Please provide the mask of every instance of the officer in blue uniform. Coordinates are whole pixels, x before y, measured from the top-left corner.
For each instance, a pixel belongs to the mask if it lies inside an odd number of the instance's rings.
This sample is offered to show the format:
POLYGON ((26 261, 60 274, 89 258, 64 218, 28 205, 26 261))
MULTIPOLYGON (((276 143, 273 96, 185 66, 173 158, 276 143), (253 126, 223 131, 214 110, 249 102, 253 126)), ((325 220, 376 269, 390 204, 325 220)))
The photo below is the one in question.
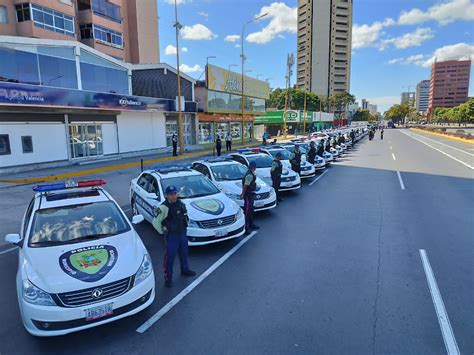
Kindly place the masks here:
POLYGON ((186 276, 194 276, 197 274, 189 268, 188 261, 188 248, 187 229, 188 221, 187 210, 185 204, 179 200, 177 193, 177 188, 174 186, 168 186, 165 191, 166 199, 155 211, 155 217, 153 221, 153 226, 165 239, 166 250, 164 258, 164 267, 165 287, 172 287, 173 268, 174 260, 178 252, 181 269, 181 275, 186 276))
POLYGON ((245 233, 249 235, 252 229, 255 230, 260 228, 253 223, 254 212, 254 204, 256 185, 256 176, 255 172, 256 168, 256 162, 250 162, 248 170, 242 179, 242 193, 240 197, 242 199, 244 199, 245 228, 245 233))

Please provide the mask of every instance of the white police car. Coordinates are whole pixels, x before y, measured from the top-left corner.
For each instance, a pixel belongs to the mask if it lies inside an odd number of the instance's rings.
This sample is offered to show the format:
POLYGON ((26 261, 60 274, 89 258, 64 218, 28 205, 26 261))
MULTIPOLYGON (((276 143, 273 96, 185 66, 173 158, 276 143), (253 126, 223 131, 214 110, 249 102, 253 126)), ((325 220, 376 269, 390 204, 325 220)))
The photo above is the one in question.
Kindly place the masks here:
MULTIPOLYGON (((251 162, 255 162, 257 167, 256 170, 256 175, 269 185, 272 185, 271 175, 270 173, 273 160, 268 154, 262 153, 257 149, 253 151, 249 149, 239 149, 237 153, 230 154, 230 157, 234 160, 248 167, 251 162)), ((301 187, 301 180, 299 174, 290 169, 284 167, 279 191, 286 191, 298 189, 301 187)))
MULTIPOLYGON (((259 149, 264 153, 268 154, 273 158, 275 158, 277 153, 281 153, 281 161, 284 167, 291 170, 291 164, 289 160, 294 149, 294 145, 291 145, 292 150, 286 148, 290 148, 290 145, 282 146, 274 145, 274 146, 263 147, 259 149)), ((305 150, 302 150, 301 166, 300 179, 310 178, 315 176, 315 167, 306 160, 305 150)))
POLYGON ((239 237, 245 233, 245 218, 241 208, 233 201, 223 193, 208 179, 200 173, 184 166, 170 166, 144 171, 136 178, 131 181, 130 190, 130 199, 134 214, 141 214, 148 222, 152 223, 156 207, 165 201, 164 192, 168 186, 175 186, 178 190, 178 195, 186 206, 189 219, 187 233, 189 246, 203 245, 239 237))
MULTIPOLYGON (((229 158, 217 158, 205 160, 197 161, 192 164, 192 168, 206 176, 223 192, 230 198, 243 208, 244 204, 244 200, 239 197, 242 191, 242 180, 247 170, 247 167, 229 158)), ((276 207, 276 194, 273 188, 257 176, 256 185, 257 185, 255 193, 254 210, 257 211, 267 210, 276 207)))
MULTIPOLYGON (((155 281, 151 260, 145 247, 124 213, 110 195, 99 186, 106 183, 100 179, 75 183, 70 182, 39 186, 33 189, 37 192, 27 208, 19 234, 8 234, 4 240, 19 246, 19 265, 16 281, 19 306, 24 326, 29 333, 38 336, 56 336, 96 326, 135 314, 152 304, 155 296, 155 281)), ((143 222, 143 216, 133 216, 132 224, 143 222)))
MULTIPOLYGON (((314 160, 314 166, 316 171, 324 170, 326 167, 326 160, 322 157, 318 155, 317 154, 314 160)), ((293 144, 295 145, 299 145, 302 150, 307 154, 310 148, 310 144, 306 141, 294 141, 293 144)), ((292 148, 290 144, 286 149, 291 151, 295 148, 292 148)), ((315 147, 316 151, 318 149, 317 144, 315 147)), ((308 157, 305 155, 306 159, 308 157)))

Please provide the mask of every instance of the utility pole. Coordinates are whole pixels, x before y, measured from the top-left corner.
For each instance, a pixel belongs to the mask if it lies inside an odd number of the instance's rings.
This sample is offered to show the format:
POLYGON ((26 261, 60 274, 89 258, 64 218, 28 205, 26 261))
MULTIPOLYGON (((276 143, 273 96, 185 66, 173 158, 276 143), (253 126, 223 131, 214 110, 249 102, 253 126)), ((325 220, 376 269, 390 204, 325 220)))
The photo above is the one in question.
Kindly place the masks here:
POLYGON ((177 102, 178 110, 178 122, 179 150, 180 154, 184 154, 183 135, 183 124, 182 120, 181 101, 181 94, 180 71, 179 47, 179 32, 182 26, 178 21, 178 9, 177 0, 175 0, 175 23, 174 25, 176 33, 176 47, 177 53, 176 57, 177 61, 177 82, 178 98, 177 102))
POLYGON ((289 106, 289 101, 292 97, 289 97, 289 90, 291 86, 291 82, 292 68, 294 64, 294 56, 292 53, 287 55, 287 68, 286 83, 287 88, 285 98, 285 109, 283 115, 283 125, 284 137, 286 140, 287 136, 286 119, 288 107, 289 106))

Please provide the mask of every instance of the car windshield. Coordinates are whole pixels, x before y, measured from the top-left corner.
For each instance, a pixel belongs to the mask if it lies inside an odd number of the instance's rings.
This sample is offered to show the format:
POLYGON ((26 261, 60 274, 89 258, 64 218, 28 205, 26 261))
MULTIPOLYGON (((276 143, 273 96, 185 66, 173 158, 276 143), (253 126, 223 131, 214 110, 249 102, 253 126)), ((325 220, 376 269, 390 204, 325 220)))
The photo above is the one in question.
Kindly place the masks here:
POLYGON ((202 175, 188 175, 184 176, 180 176, 171 178, 161 179, 161 185, 164 192, 168 186, 175 186, 178 190, 178 196, 183 199, 188 198, 192 198, 206 196, 216 194, 220 192, 220 191, 209 179, 202 175))
POLYGON ((214 175, 216 181, 230 181, 241 180, 247 171, 246 167, 241 164, 226 164, 222 165, 211 166, 211 169, 214 175))
POLYGON ((247 156, 249 163, 254 162, 256 163, 256 167, 259 168, 270 168, 272 164, 273 160, 270 156, 266 155, 260 155, 256 156, 247 156))
POLYGON ((73 205, 36 210, 30 234, 29 243, 29 247, 39 247, 80 242, 92 240, 124 233, 130 230, 131 228, 114 202, 108 201, 101 202, 73 205))
POLYGON ((282 157, 280 158, 283 160, 289 160, 291 155, 291 154, 288 150, 284 149, 277 149, 273 150, 270 150, 269 153, 275 158, 277 153, 281 153, 282 157))

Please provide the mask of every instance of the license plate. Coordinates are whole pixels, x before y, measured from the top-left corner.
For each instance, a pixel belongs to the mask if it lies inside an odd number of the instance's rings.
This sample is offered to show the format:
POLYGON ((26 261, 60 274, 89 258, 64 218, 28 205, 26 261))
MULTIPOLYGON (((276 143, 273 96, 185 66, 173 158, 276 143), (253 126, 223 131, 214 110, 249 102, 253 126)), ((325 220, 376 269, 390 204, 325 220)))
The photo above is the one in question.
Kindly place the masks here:
POLYGON ((109 303, 104 305, 87 309, 85 309, 85 315, 86 321, 89 321, 104 317, 112 314, 113 312, 113 303, 109 303))
POLYGON ((228 234, 228 230, 226 229, 222 229, 220 230, 216 230, 215 232, 215 236, 218 237, 223 237, 227 235, 228 234))

